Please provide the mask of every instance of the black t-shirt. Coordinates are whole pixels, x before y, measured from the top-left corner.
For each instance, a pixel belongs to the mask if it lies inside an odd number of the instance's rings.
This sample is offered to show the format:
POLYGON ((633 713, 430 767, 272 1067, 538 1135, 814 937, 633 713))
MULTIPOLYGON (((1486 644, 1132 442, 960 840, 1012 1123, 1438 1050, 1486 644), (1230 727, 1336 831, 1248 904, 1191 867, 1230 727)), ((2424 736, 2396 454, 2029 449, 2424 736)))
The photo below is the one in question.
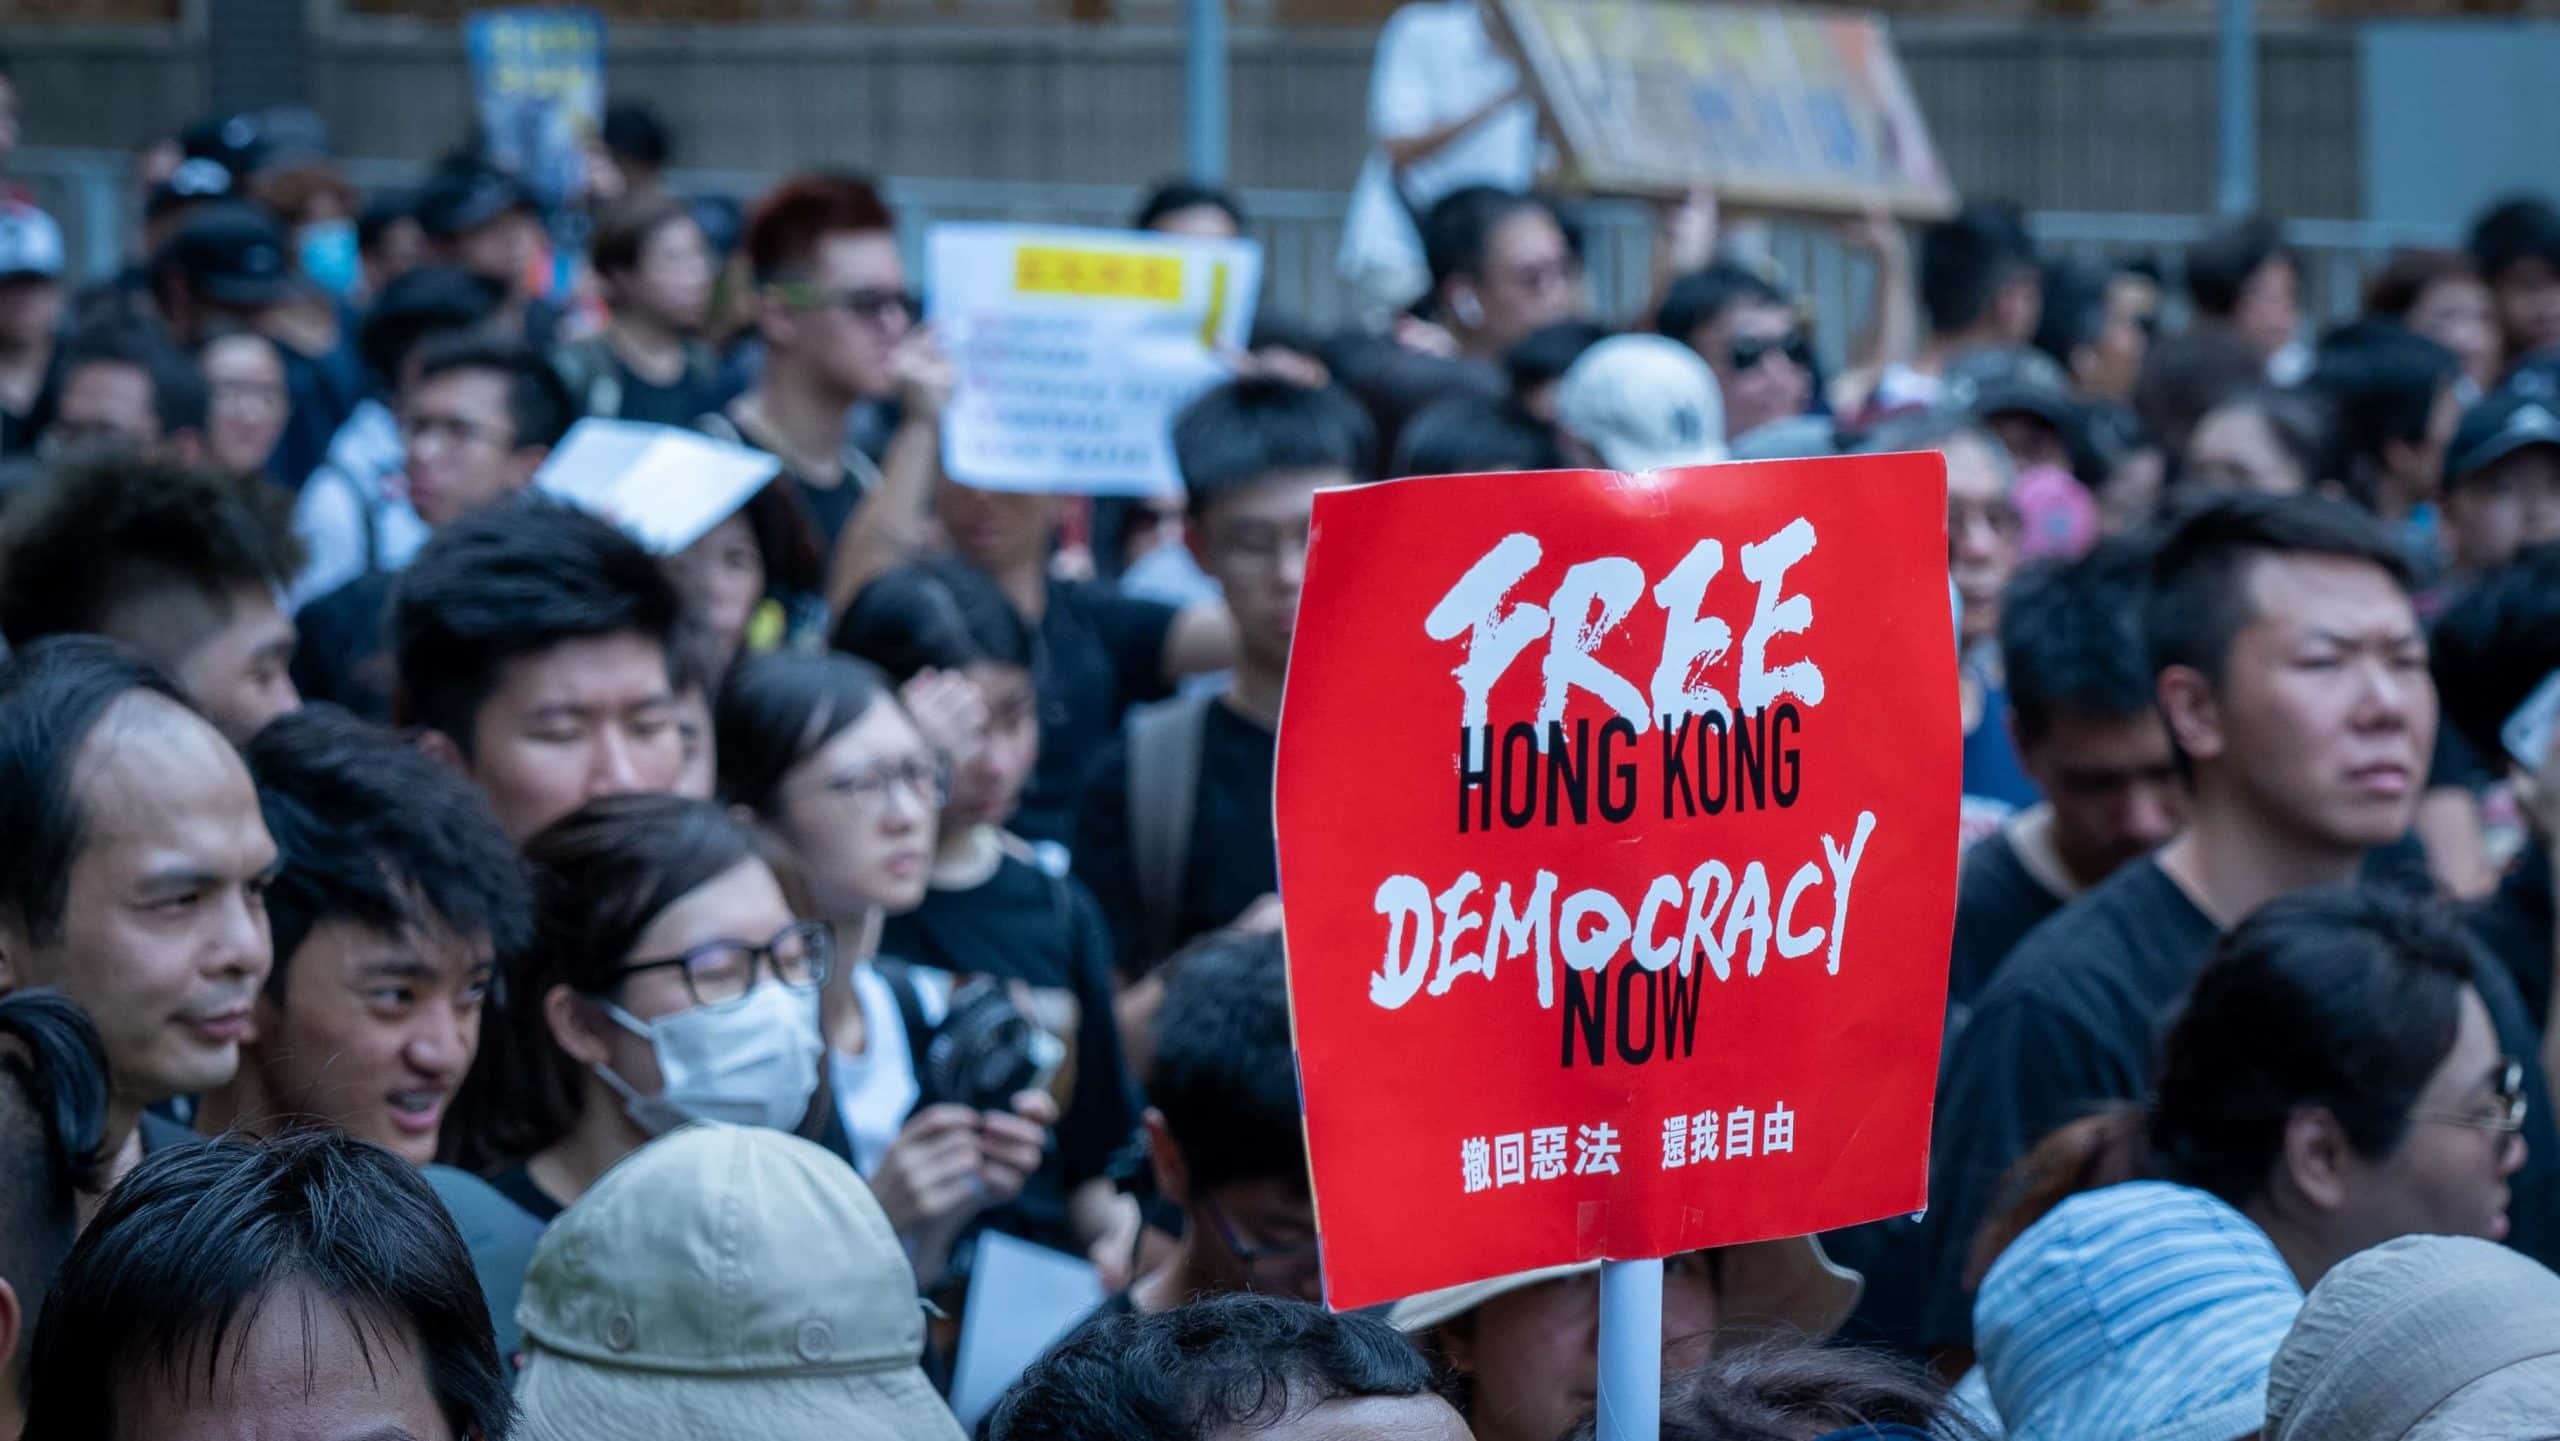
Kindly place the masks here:
POLYGON ((2501 964, 2516 987, 2528 1019, 2538 1032, 2545 1027, 2553 997, 2554 933, 2554 902, 2550 854, 2541 841, 2528 843, 2495 893, 2467 909, 2466 919, 2483 948, 2501 964))
MULTIPOLYGON (((1199 773, 1169 944, 1176 949, 1192 938, 1232 924, 1255 901, 1278 890, 1272 808, 1276 736, 1221 701, 1206 705, 1202 726, 1199 773)), ((1079 817, 1074 853, 1076 875, 1092 890, 1116 939, 1121 974, 1137 977, 1165 957, 1149 953, 1128 805, 1129 743, 1125 735, 1097 758, 1079 817)))
POLYGON ((388 721, 396 682, 396 659, 387 633, 398 573, 378 571, 363 575, 305 605, 295 618, 299 636, 289 671, 304 700, 333 702, 368 720, 388 721))
POLYGON ((540 1187, 532 1178, 528 1166, 518 1165, 484 1178, 492 1188, 546 1226, 556 1219, 565 1208, 540 1187))
MULTIPOLYGON (((2027 935, 1985 989, 1942 1074, 1930 1170, 1929 1213, 1913 1231, 1910 1253, 1890 1258, 1882 1289, 1873 1277, 1861 1310, 1880 1339, 1905 1339, 1889 1311, 1920 1298, 1915 1338, 1922 1347, 1971 1344, 1971 1295, 1961 1284, 1971 1246, 2004 1172, 2048 1133, 2109 1103, 2140 1100, 2152 1089, 2159 1032, 2220 935, 2214 924, 2150 857, 2129 865, 2027 935)), ((2529 1161, 2512 1182, 2510 1245, 2545 1263, 2560 1250, 2560 1175, 2551 1159, 2556 1140, 2539 1066, 2527 1065, 2529 1161)), ((2499 966, 2483 964, 2476 970, 2479 991, 2508 1054, 2532 1056, 2536 1043, 2513 987, 2499 966)))
POLYGON ((1997 969, 2029 931, 2061 909, 2068 899, 2050 890, 2026 868, 2005 828, 1977 843, 1967 853, 1961 866, 1948 986, 1950 1020, 1967 1013, 1997 969))
POLYGON ((1130 707, 1171 693, 1164 675, 1165 648, 1177 611, 1170 606, 1121 594, 1115 586, 1093 581, 1051 581, 1041 622, 1035 680, 1039 706, 1040 756, 1010 828, 1028 839, 1070 843, 1084 780, 1096 754, 1111 743, 1130 707))
POLYGON ((1122 1051, 1113 1004, 1110 940, 1097 906, 1081 885, 1008 855, 990 880, 969 890, 932 889, 917 911, 886 920, 880 949, 914 963, 967 975, 987 975, 1071 993, 1079 1005, 1074 1088, 1056 1132, 1057 1148, 1017 1202, 990 1216, 989 1224, 1022 1238, 1069 1250, 1065 1199, 1071 1190, 1107 1172, 1112 1155, 1137 1126, 1138 1105, 1122 1051))
POLYGON ((715 377, 689 368, 671 385, 658 385, 642 377, 616 353, 612 361, 620 391, 618 415, 621 419, 689 428, 713 403, 716 393, 715 377))

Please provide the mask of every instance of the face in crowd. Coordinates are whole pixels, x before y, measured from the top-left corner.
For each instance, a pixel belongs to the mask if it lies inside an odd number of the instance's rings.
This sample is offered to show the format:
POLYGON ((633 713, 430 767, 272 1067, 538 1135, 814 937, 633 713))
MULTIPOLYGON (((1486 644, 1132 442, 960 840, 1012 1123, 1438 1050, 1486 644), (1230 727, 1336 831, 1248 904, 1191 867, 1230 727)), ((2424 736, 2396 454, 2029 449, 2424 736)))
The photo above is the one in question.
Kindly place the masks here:
POLYGON ((474 714, 472 746, 463 768, 483 790, 503 828, 519 843, 593 798, 609 795, 673 790, 683 765, 683 747, 664 648, 649 636, 627 632, 570 639, 501 666, 499 685, 474 714))
POLYGON ((2017 569, 2022 521, 2014 499, 2010 472, 1984 439, 1967 433, 1950 440, 1944 449, 1947 471, 1949 573, 1962 601, 1962 642, 1969 644, 1997 634, 2000 595, 2017 569))
POLYGON ((255 1023, 255 1002, 271 962, 264 890, 276 857, 248 771, 231 743, 203 719, 163 696, 136 689, 109 704, 78 753, 71 793, 82 820, 58 923, 16 917, 0 920, 0 987, 56 986, 93 1018, 105 1039, 119 1105, 131 1109, 214 1089, 231 1080, 255 1023))
POLYGON ((443 923, 388 931, 345 916, 315 925, 285 965, 280 987, 260 996, 248 1062, 268 1103, 286 1114, 314 1116, 421 1166, 433 1160, 444 1115, 478 1051, 483 1011, 493 984, 494 958, 486 935, 463 935, 443 923))
POLYGON ((1236 623, 1243 660, 1270 675, 1285 671, 1303 582, 1316 490, 1355 483, 1352 474, 1338 467, 1275 472, 1254 485, 1216 499, 1199 515, 1193 535, 1195 552, 1204 569, 1217 580, 1236 623))
POLYGON ((778 356, 787 355, 835 393, 848 399, 884 397, 896 391, 894 356, 911 329, 906 276, 893 234, 883 231, 833 233, 819 240, 807 278, 769 291, 764 334, 778 356))
POLYGON ((1037 697, 1030 672, 1021 666, 981 661, 967 667, 963 675, 977 689, 986 718, 982 734, 954 762, 948 800, 940 821, 940 834, 948 839, 979 825, 999 825, 1012 816, 1037 761, 1040 741, 1037 697))
POLYGON ((2234 634, 2218 677, 2175 665, 2161 673, 2161 702, 2177 745, 2290 842, 2316 849, 2359 852, 2390 843, 2407 831, 2425 775, 2439 717, 2423 637, 2411 600, 2386 571, 2364 560, 2316 554, 2270 554, 2252 560, 2243 574, 2250 619, 2234 634))
POLYGON ((2398 1143, 2378 1158, 2359 1155, 2330 1124, 2308 1119, 2287 1132, 2288 1184, 2329 1212, 2330 1249, 2343 1256, 2404 1235, 2443 1234, 2503 1240, 2509 1232, 2510 1179, 2526 1160, 2526 1142, 2504 1123, 2519 1099, 2521 1082, 2502 1055, 2488 1010, 2475 989, 2464 986, 2455 1042, 2410 1111, 2408 1128, 2398 1143))
POLYGON ((1446 289, 1450 317, 1460 330, 1470 353, 1496 357, 1533 331, 1581 312, 1583 300, 1581 266, 1558 222, 1543 206, 1530 205, 1517 208, 1488 231, 1481 268, 1473 275, 1452 277, 1446 289))
POLYGON ((2052 835, 2057 852, 2073 876, 2100 878, 2155 850, 2182 829, 2187 813, 2187 795, 2177 770, 2165 726, 2155 711, 2117 717, 2061 707, 2046 717, 2042 733, 2021 743, 2020 760, 2053 809, 2052 835))
POLYGON ((616 314, 635 309, 667 329, 683 334, 698 332, 707 322, 716 273, 714 257, 700 226, 690 216, 678 214, 653 229, 639 249, 637 262, 627 274, 616 277, 612 285, 616 314))
POLYGON ((1771 422, 1803 414, 1811 398, 1811 376, 1803 361, 1803 337, 1791 307, 1744 295, 1691 337, 1691 344, 1713 367, 1724 403, 1727 433, 1739 437, 1771 422))
POLYGON ((240 474, 262 473, 283 435, 288 415, 287 376, 275 344, 261 335, 243 333, 226 336, 206 344, 199 359, 208 390, 208 429, 205 446, 212 464, 240 474))
POLYGON ((496 370, 457 368, 421 378, 404 391, 401 422, 407 445, 407 484, 412 505, 429 526, 439 526, 524 488, 547 452, 544 447, 520 445, 510 403, 511 378, 496 370))
POLYGON ((774 826, 799 863, 818 915, 852 917, 875 907, 894 915, 913 910, 924 900, 937 836, 938 813, 948 797, 948 772, 899 704, 885 699, 873 703, 859 719, 791 767, 778 788, 774 826))
MULTIPOLYGON (((1470 1396, 1467 1420, 1478 1441, 1545 1441, 1564 1434, 1596 1403, 1599 1280, 1595 1272, 1555 1279, 1492 1297, 1467 1314, 1435 1330, 1434 1339, 1451 1368, 1465 1377, 1470 1396)), ((1710 1253, 1692 1253, 1666 1261, 1662 1309, 1663 1371, 1668 1376, 1702 1363, 1709 1352, 1719 1313, 1710 1253)))

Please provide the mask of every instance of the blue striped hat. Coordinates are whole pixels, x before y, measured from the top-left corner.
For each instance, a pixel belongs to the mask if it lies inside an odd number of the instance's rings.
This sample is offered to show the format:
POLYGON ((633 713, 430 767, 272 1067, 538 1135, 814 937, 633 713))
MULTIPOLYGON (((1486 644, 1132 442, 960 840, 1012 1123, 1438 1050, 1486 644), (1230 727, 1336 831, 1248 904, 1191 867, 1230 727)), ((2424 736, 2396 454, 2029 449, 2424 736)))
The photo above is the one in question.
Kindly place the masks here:
POLYGON ((1983 1371, 2011 1441, 2231 1441, 2255 1433, 2263 1421, 2270 1363, 2304 1301, 2298 1282, 2265 1234, 2242 1214, 2204 1191, 2148 1180, 2072 1196, 2018 1237, 1987 1273, 1975 1303, 1975 1330, 1983 1371))

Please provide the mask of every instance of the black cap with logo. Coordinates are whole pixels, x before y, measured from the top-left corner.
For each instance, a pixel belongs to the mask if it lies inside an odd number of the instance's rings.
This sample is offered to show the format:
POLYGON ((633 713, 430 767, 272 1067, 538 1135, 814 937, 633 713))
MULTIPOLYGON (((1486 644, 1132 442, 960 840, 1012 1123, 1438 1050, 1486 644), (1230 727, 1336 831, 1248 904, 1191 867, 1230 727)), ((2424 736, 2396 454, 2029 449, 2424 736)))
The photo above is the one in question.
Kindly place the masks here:
POLYGON ((290 297, 294 284, 290 254, 281 224, 265 208, 249 203, 219 201, 190 216, 152 258, 154 272, 179 271, 185 275, 191 294, 225 306, 254 307, 276 304, 290 297))
POLYGON ((2492 395, 2465 411, 2446 453, 2446 485, 2449 490, 2519 451, 2539 444, 2560 447, 2560 400, 2547 399, 2527 391, 2506 390, 2492 395))

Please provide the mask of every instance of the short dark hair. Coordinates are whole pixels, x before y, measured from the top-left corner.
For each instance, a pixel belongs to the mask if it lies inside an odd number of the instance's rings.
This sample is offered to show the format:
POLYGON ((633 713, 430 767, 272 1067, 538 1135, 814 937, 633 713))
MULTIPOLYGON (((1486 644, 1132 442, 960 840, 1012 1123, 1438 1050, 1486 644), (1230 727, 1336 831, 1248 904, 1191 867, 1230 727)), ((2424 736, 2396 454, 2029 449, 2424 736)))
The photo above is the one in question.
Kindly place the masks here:
POLYGON ((2459 357, 2439 343, 2385 320, 2361 320, 2340 326, 2321 339, 2306 386, 2332 399, 2348 464, 2345 478, 2351 496, 2369 508, 2377 503, 2383 448, 2389 441, 2412 445, 2424 440, 2438 402, 2463 376, 2459 357))
POLYGON ((2087 265, 2065 259, 2054 259, 2042 266, 2043 302, 2033 344, 2068 372, 2074 353, 2082 347, 2097 344, 2105 332, 2108 304, 2108 278, 2087 265))
POLYGON ((2456 250, 2403 248, 2394 251, 2383 266, 2367 279, 2362 295, 2363 311, 2370 317, 2404 323, 2430 287, 2448 281, 2480 281, 2479 273, 2470 255, 2456 250))
POLYGON ((2409 562, 2390 531, 2373 515, 2346 503, 2318 496, 2227 493, 2205 497, 2183 508, 2169 523, 2155 552, 2143 610, 2144 650, 2154 676, 2173 665, 2192 668, 2219 684, 2235 637, 2253 618, 2247 580, 2256 561, 2267 556, 2318 555, 2361 561, 2381 569, 2405 592, 2413 584, 2409 562))
POLYGON ((2219 940, 2166 1034, 2150 1130, 2151 1148, 2165 1175, 2244 1207, 2261 1192, 2283 1151, 2285 1122, 2301 1106, 2319 1106, 2335 1114, 2355 1150, 2370 1159, 2389 1154, 2410 1128, 2409 1111, 2456 1041, 2462 987, 2476 984, 2474 948, 2448 914, 2376 887, 2305 890, 2268 903, 2219 940))
POLYGON ((652 195, 611 206, 598 218, 589 246, 590 264, 599 277, 610 278, 636 269, 648 244, 660 229, 680 221, 696 224, 690 205, 672 196, 652 195))
POLYGON ((1240 233, 1247 227, 1243 207, 1231 191, 1214 184, 1185 178, 1172 178, 1157 183, 1143 196, 1130 227, 1140 231, 1151 230, 1163 217, 1183 210, 1206 206, 1223 211, 1240 233))
POLYGON ((420 380, 466 371, 490 372, 505 379, 513 448, 556 446, 580 413, 559 373, 527 344, 467 331, 433 336, 422 342, 416 354, 420 380))
POLYGON ((2476 579, 2439 618, 2432 631, 2430 654, 2443 720, 2487 758, 2503 756, 2502 726, 2547 677, 2560 671, 2560 541, 2527 548, 2506 565, 2476 579))
POLYGON ((1146 1094, 1182 1151, 1195 1191, 1241 1181, 1302 1179, 1306 1170, 1302 1116, 1291 1049, 1289 1009, 1281 941, 1275 933, 1221 933, 1198 940, 1170 960, 1146 1094))
POLYGON ((2148 547, 2136 539, 2111 539, 2077 560, 2043 562, 2022 570, 2009 586, 2000 606, 1999 645, 2021 746, 2041 741, 2061 712, 2120 720, 2149 714, 2154 706, 2153 673, 2143 662, 2140 622, 2142 593, 2150 563, 2148 547))
POLYGON ((683 607, 678 593, 655 557, 607 520, 548 497, 522 494, 462 517, 439 529, 420 550, 396 588, 392 627, 398 667, 395 722, 438 730, 468 757, 477 713, 498 687, 505 665, 572 640, 634 633, 664 648, 671 645, 683 607))
POLYGON ((1560 469, 1566 462, 1554 428, 1503 402, 1471 394, 1458 394, 1434 402, 1405 424, 1389 472, 1394 477, 1485 472, 1490 473, 1560 469))
POLYGON ((2159 438, 2174 459, 2183 454, 2200 419, 2235 395, 2265 383, 2266 363, 2241 338, 2222 328, 2201 328, 2164 340, 2150 349, 2136 384, 2133 404, 2146 429, 2159 438))
POLYGON ((2483 277, 2495 285, 2512 267, 2528 260, 2538 260, 2555 270, 2560 270, 2560 211, 2540 195, 2518 194, 2502 198, 2474 220, 2466 247, 2483 277))
POLYGON ((174 591, 191 593, 227 617, 233 589, 286 587, 302 566, 302 547, 291 526, 292 496, 264 479, 129 457, 73 466, 49 475, 11 503, 0 525, 0 634, 16 646, 46 635, 103 631, 117 608, 141 597, 174 591))
POLYGON ((65 381, 74 371, 89 365, 114 365, 140 370, 152 384, 154 416, 164 435, 203 430, 208 420, 210 393, 195 360, 144 321, 120 317, 91 324, 73 333, 63 344, 58 373, 65 381))
POLYGON ((23 1322, 14 1354, 0 1354, 0 1376, 16 1370, 22 1401, 33 1380, 24 1366, 33 1328, 57 1269, 78 1235, 77 1195, 103 1189, 107 1156, 103 1155, 110 1081, 103 1039, 86 1013, 55 991, 30 988, 0 996, 0 1278, 15 1291, 23 1322))
POLYGON ((376 251, 394 227, 404 221, 416 223, 416 194, 409 189, 389 188, 374 191, 367 197, 358 214, 355 222, 360 253, 369 255, 376 251))
POLYGON ((1657 333, 1689 345, 1698 330, 1713 324, 1732 306, 1746 302, 1773 305, 1787 305, 1787 297, 1775 286, 1749 268, 1729 261, 1720 261, 1678 277, 1667 290, 1654 318, 1657 333))
POLYGON ((1173 447, 1191 512, 1195 515, 1285 469, 1339 469, 1357 483, 1375 478, 1377 461, 1375 429, 1365 411, 1345 393, 1331 386, 1312 388, 1273 378, 1244 378, 1218 385, 1193 400, 1177 415, 1172 428, 1173 447))
POLYGON ((2232 314, 2249 279, 2271 261, 2292 259, 2276 222, 2265 216, 2246 216, 2222 224, 2189 247, 2184 258, 2188 291, 2198 311, 2211 318, 2227 318, 2232 314))
POLYGON ((1488 185, 1471 185, 1451 192, 1431 207, 1422 219, 1421 240, 1432 283, 1435 288, 1454 276, 1479 274, 1493 232, 1514 216, 1532 210, 1545 212, 1564 231, 1569 246, 1579 253, 1577 238, 1551 199, 1537 193, 1512 191, 1488 185))
POLYGON ((787 178, 757 202, 746 224, 741 243, 756 285, 769 285, 797 279, 813 263, 822 242, 831 235, 895 231, 893 215, 869 179, 847 174, 811 174, 787 178))
POLYGON ((662 169, 671 158, 673 147, 669 131, 654 107, 643 101, 617 100, 606 106, 599 128, 599 138, 608 152, 618 160, 637 164, 653 170, 662 169))
POLYGON ((250 741, 245 753, 280 860, 265 899, 275 960, 266 984, 270 997, 282 997, 289 962, 316 926, 342 919, 392 935, 417 927, 439 927, 464 937, 485 936, 499 955, 522 947, 529 927, 530 891, 522 861, 476 786, 393 733, 328 704, 314 704, 271 721, 250 741))
POLYGON ((886 676, 873 664, 845 653, 809 654, 774 652, 741 660, 719 693, 715 720, 721 797, 770 819, 778 810, 780 785, 791 770, 847 730, 860 723, 877 705, 897 700, 886 676))
POLYGON ((891 569, 866 584, 847 607, 833 634, 832 648, 869 660, 899 685, 926 669, 956 670, 983 663, 1032 668, 1037 635, 997 585, 976 568, 947 556, 916 561, 891 569))
POLYGON ((1202 1441, 1233 1429, 1260 1429, 1330 1399, 1421 1396, 1431 1392, 1431 1368, 1409 1340, 1382 1320, 1355 1313, 1337 1315, 1310 1303, 1247 1293, 1203 1298, 1158 1314, 1114 1316, 1077 1332, 1026 1370, 1000 1400, 985 1426, 991 1441, 1118 1441, 1137 1436, 1159 1441, 1202 1441))
POLYGON ((2001 200, 1968 203, 1957 215, 1926 227, 1921 237, 1918 269, 1922 307, 1933 333, 1952 334, 1970 329, 1982 321, 2002 287, 2035 262, 2035 252, 2021 213, 2015 205, 2001 200))
POLYGON ((146 692, 192 713, 193 708, 161 673, 98 636, 74 634, 49 637, 22 648, 0 665, 0 834, 10 838, 12 863, 0 867, 0 909, 18 921, 38 945, 48 943, 61 933, 72 868, 85 842, 87 819, 77 782, 80 756, 106 712, 130 693, 146 692))
POLYGON ((30 1371, 37 1378, 25 1423, 29 1441, 65 1441, 113 1433, 120 1392, 141 1376, 215 1376, 226 1341, 236 1344, 280 1289, 299 1285, 317 1292, 363 1334, 378 1340, 413 1332, 424 1355, 424 1383, 455 1435, 505 1441, 517 1414, 471 1257, 444 1206, 414 1166, 377 1147, 331 1132, 309 1131, 262 1143, 235 1138, 172 1147, 150 1155, 112 1191, 66 1260, 36 1331, 30 1371))
MULTIPOLYGON (((1888 1353, 1790 1338, 1716 1350, 1712 1360, 1666 1380, 1660 1413, 1660 1441, 1796 1441, 1813 1434, 1865 1435, 1873 1427, 1903 1426, 1951 1441, 1978 1437, 1980 1433, 1949 1401, 1947 1391, 1915 1363, 1888 1353)), ((1594 1441, 1597 1420, 1588 1417, 1567 1434, 1567 1441, 1594 1441)))
POLYGON ((1503 366, 1511 397, 1516 398, 1539 387, 1559 382, 1585 352, 1613 334, 1610 327, 1585 319, 1567 319, 1543 325, 1515 342, 1504 354, 1503 366))
POLYGON ((384 386, 397 386, 410 355, 428 338, 481 326, 494 315, 505 298, 505 287, 496 281, 452 267, 422 266, 388 281, 358 329, 357 349, 369 372, 384 386))
POLYGON ((772 864, 773 856, 756 834, 719 805, 666 794, 627 794, 598 798, 537 834, 524 847, 533 878, 534 914, 528 942, 500 958, 501 1003, 484 1029, 483 1045, 455 1103, 456 1120, 442 1134, 443 1160, 483 1173, 522 1161, 565 1136, 577 1123, 584 1103, 586 1068, 560 1050, 544 1016, 544 996, 555 985, 600 998, 617 992, 625 962, 650 922, 685 895, 751 860, 772 864))
POLYGON ((2314 389, 2291 389, 2258 383, 2223 400, 2197 419, 2198 426, 2214 412, 2236 408, 2256 412, 2289 460, 2298 467, 2310 487, 2341 480, 2349 467, 2339 432, 2336 406, 2328 392, 2314 389))

